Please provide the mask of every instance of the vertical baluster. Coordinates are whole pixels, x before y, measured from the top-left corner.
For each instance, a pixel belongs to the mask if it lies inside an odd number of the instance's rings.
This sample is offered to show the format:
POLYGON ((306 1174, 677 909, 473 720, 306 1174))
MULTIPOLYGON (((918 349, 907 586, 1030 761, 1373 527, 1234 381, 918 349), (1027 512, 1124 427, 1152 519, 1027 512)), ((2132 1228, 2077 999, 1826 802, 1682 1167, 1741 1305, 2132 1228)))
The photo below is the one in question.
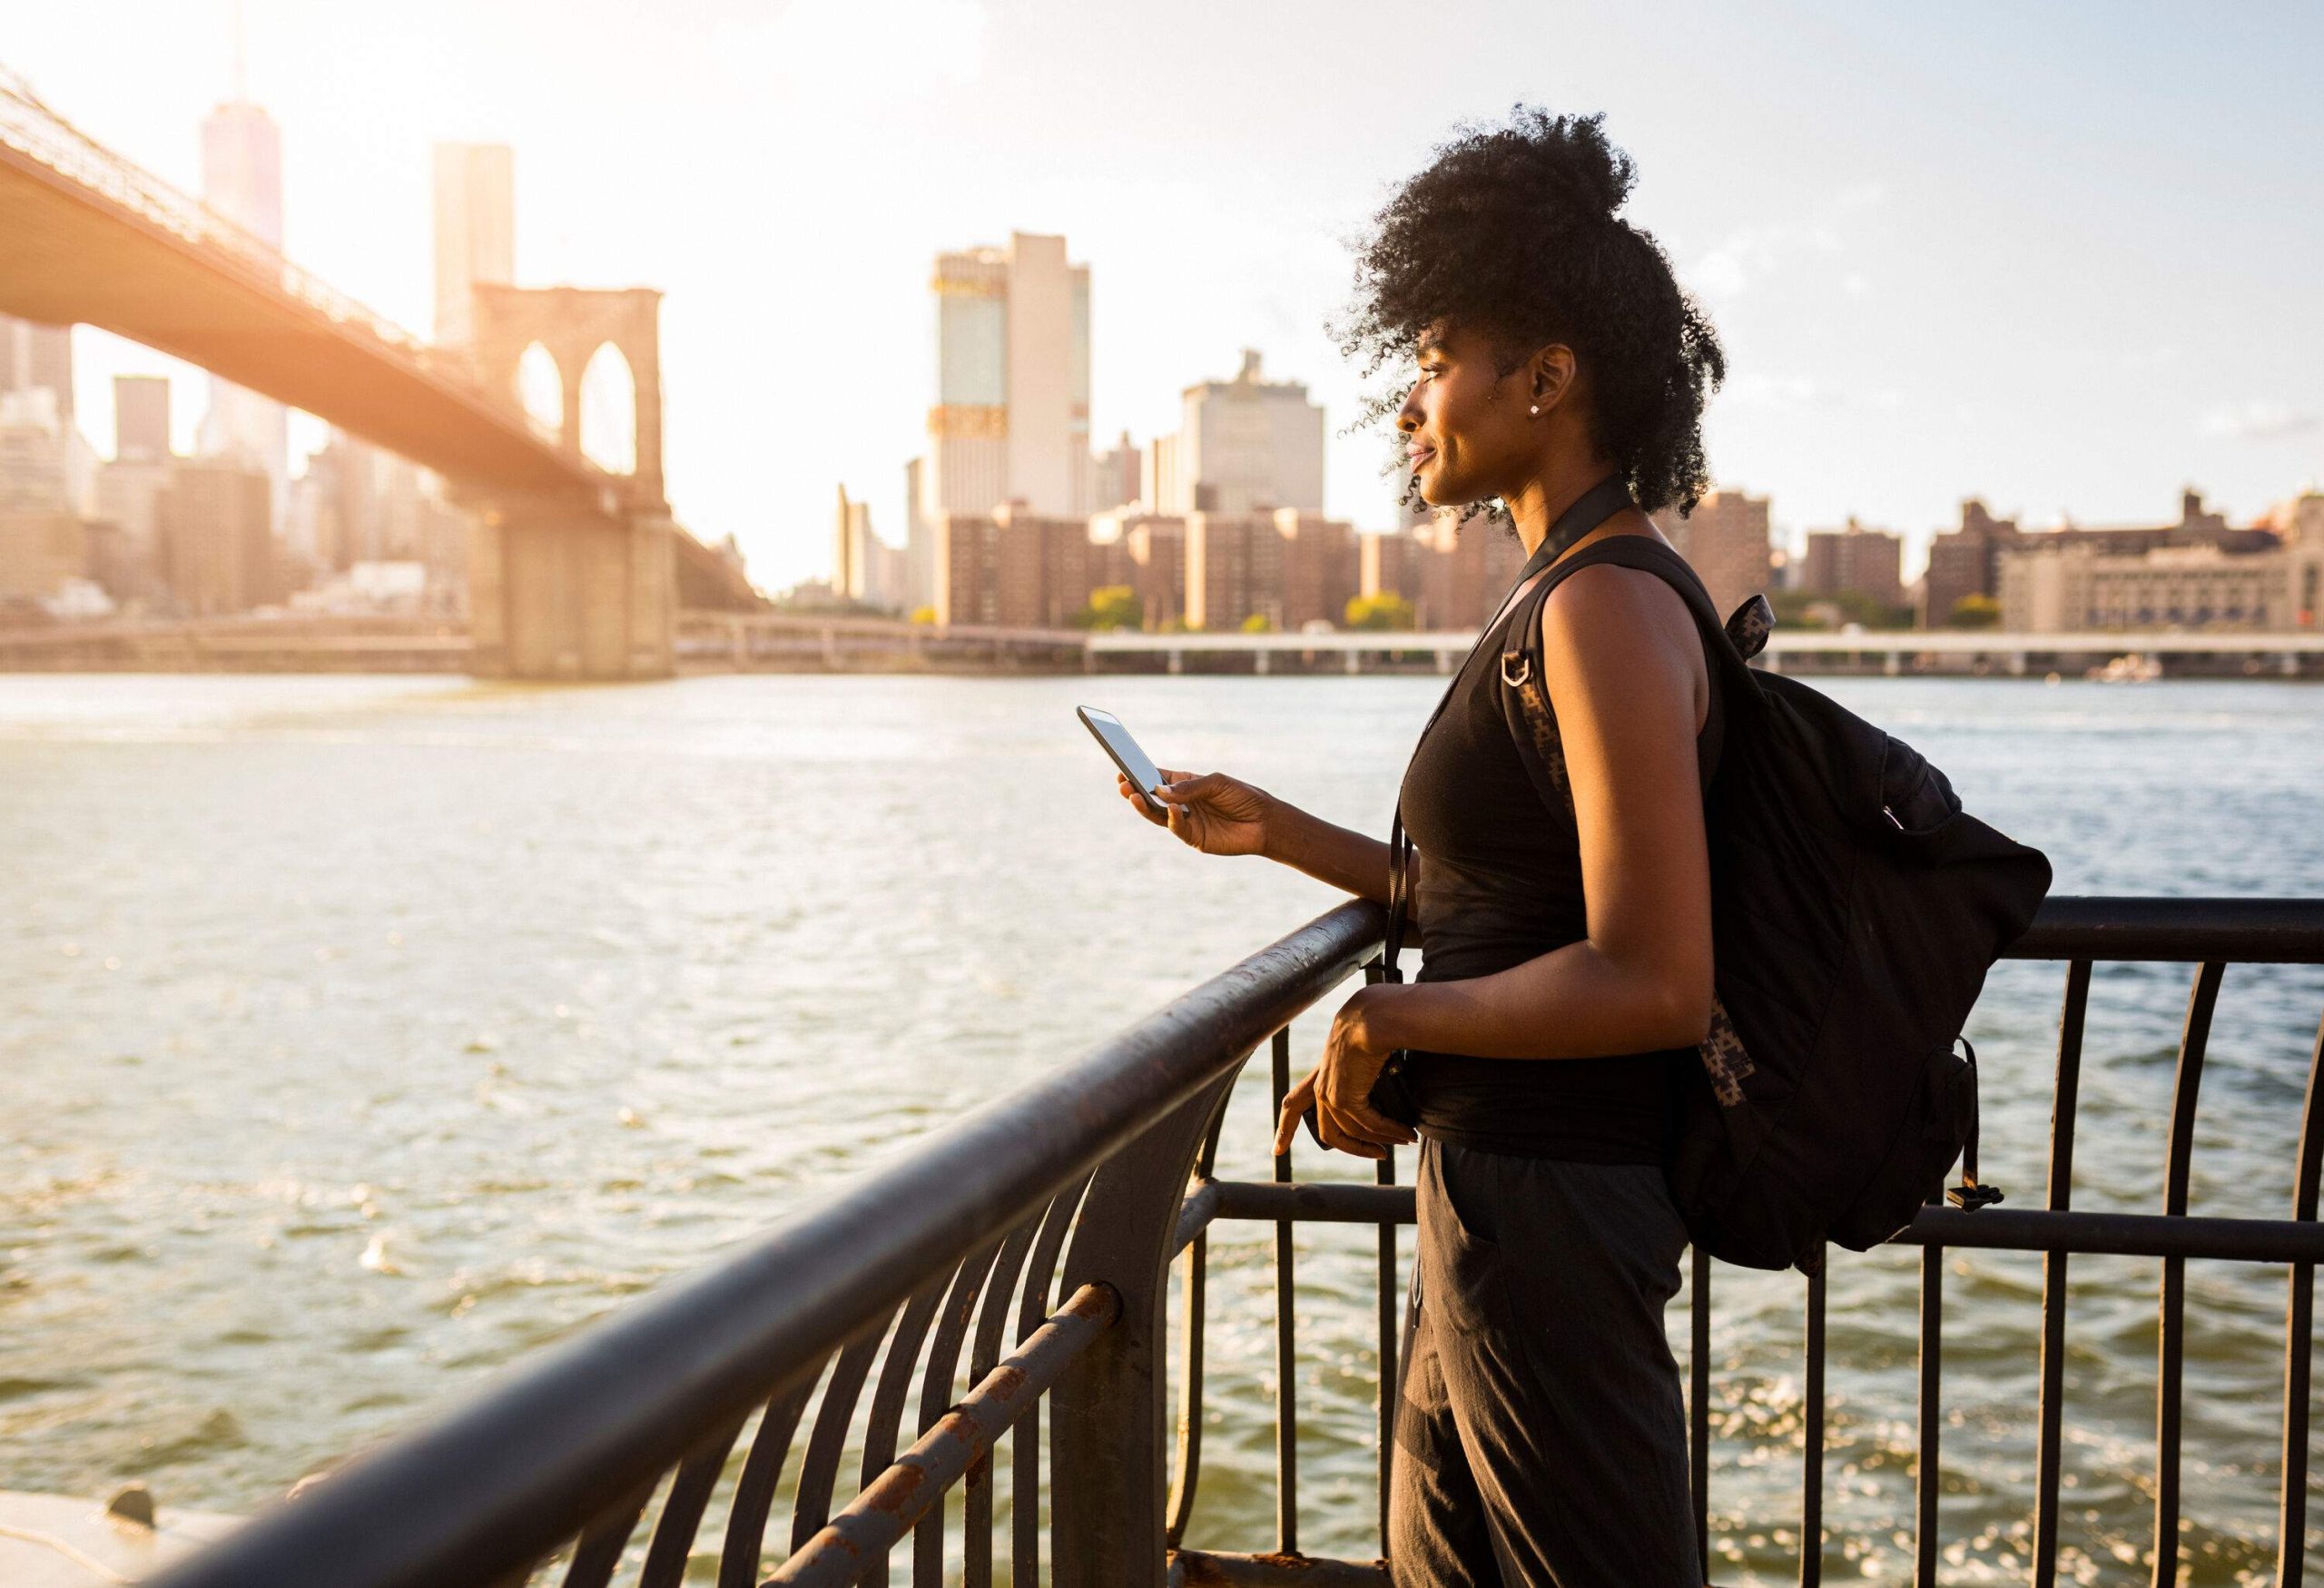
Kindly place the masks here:
MULTIPOLYGON (((891 1465, 899 1446, 903 1409, 921 1346, 953 1273, 940 1272, 910 1296, 885 1352, 865 1424, 863 1450, 859 1470, 859 1487, 867 1486, 891 1465)), ((883 1554, 864 1573, 867 1580, 886 1582, 887 1557, 883 1554)))
POLYGON ((1059 1281, 1069 1292, 1084 1285, 1107 1285, 1119 1302, 1116 1321, 1091 1339, 1062 1373, 1048 1396, 1054 1455, 1051 1491, 1050 1570, 1054 1588, 1163 1588, 1168 1561, 1166 1502, 1171 1465, 1162 1366, 1167 1347, 1167 1289, 1187 1185, 1220 1099, 1233 1087, 1242 1060, 1234 1058, 1109 1158, 1094 1178, 1059 1281))
MULTIPOLYGON (((985 1284, 1004 1241, 998 1238, 988 1242, 964 1261, 945 1300, 935 1336, 931 1343, 923 1378, 918 1432, 923 1435, 941 1419, 953 1402, 960 1355, 985 1284)), ((913 1533, 913 1580, 918 1588, 943 1588, 946 1507, 940 1498, 924 1514, 913 1533)))
MULTIPOLYGON (((1043 1219, 1040 1210, 1022 1220, 1009 1234, 985 1289, 976 1332, 971 1341, 968 1381, 971 1386, 982 1383, 1000 1362, 1005 1329, 1012 1315, 1019 1278, 1043 1219)), ((964 1478, 963 1588, 990 1588, 992 1559, 993 1451, 970 1465, 964 1478)))
POLYGON ((716 1588, 753 1588, 760 1580, 765 1525, 799 1420, 824 1365, 818 1363, 792 1388, 770 1402, 753 1438, 730 1507, 716 1588))
MULTIPOLYGON (((1939 1449, 1944 1248, 1932 1242, 1922 1247, 1919 1328, 1918 1415, 1915 1500, 1915 1588, 1937 1588, 1937 1553, 1939 1539, 1939 1449)), ((1943 1203, 1942 1187, 1934 1189, 1929 1202, 1943 1203)))
MULTIPOLYGON (((1278 1418, 1276 1435, 1276 1551, 1287 1553, 1297 1550, 1296 1463, 1296 1416, 1293 1221, 1287 1218, 1275 1221, 1276 1317, 1275 1359, 1278 1381, 1278 1418)), ((1271 1045, 1271 1118, 1279 1119, 1290 1087, 1290 1033, 1287 1026, 1275 1032, 1271 1045)), ((1273 1179, 1277 1183, 1288 1183, 1293 1176, 1289 1149, 1273 1159, 1273 1179)))
MULTIPOLYGON (((2157 1433, 2157 1483, 2152 1575, 2154 1588, 2172 1588, 2177 1580, 2184 1320, 2185 1258, 2173 1257, 2163 1258, 2160 1298, 2157 1433)), ((2202 1065, 2211 1018, 2225 966, 2209 961, 2201 966, 2191 990, 2174 1081, 2166 1173, 2164 1214, 2177 1216, 2187 1213, 2193 1127, 2202 1065)))
MULTIPOLYGON (((2040 1351, 2039 1422, 2037 1453, 2037 1505, 2034 1550, 2034 1588, 2055 1588, 2058 1516, 2062 1461, 2062 1422, 2068 1254, 2061 1250, 2043 1253, 2043 1329, 2040 1351)), ((2079 1072, 2092 970, 2089 960, 2071 962, 2061 1019, 2050 1139, 2046 1208, 2061 1212, 2070 1208, 2079 1072)))
MULTIPOLYGON (((1186 1342, 1184 1366, 1180 1376, 1174 1475, 1167 1509, 1166 1539, 1172 1549, 1180 1545, 1191 1519, 1199 1479, 1203 1406, 1207 1226, 1190 1244, 1183 1293, 1182 1332, 1186 1342)), ((1232 1088, 1221 1098, 1198 1156, 1195 1176, 1197 1184, 1212 1179, 1226 1112, 1232 1095, 1232 1088)))
MULTIPOLYGON (((1393 1434, 1399 1387, 1397 1330, 1398 1277, 1396 1224, 1384 1220, 1378 1227, 1377 1297, 1379 1353, 1376 1465, 1380 1546, 1384 1558, 1388 1551, 1388 1522, 1394 1445, 1393 1434)), ((1397 1184, 1393 1148, 1375 1164, 1375 1184, 1385 1187, 1397 1184)), ((1384 961, 1375 957, 1364 966, 1367 984, 1380 983, 1387 975, 1384 961)))
MULTIPOLYGON (((1011 1565, 1012 1588, 1039 1588, 1041 1554, 1040 1406, 1029 1408, 1011 1428, 1012 1521, 1011 1565)), ((1091 1177, 1086 1175, 1051 1200, 1028 1266, 1019 1304, 1017 1335, 1020 1341, 1035 1331, 1048 1314, 1051 1284, 1063 1247, 1091 1177)))
POLYGON ((1690 1298, 1690 1481, 1698 1552, 1707 1575, 1709 1568, 1709 1526, 1710 1339, 1709 1326, 1710 1257, 1699 1244, 1692 1248, 1690 1298))
POLYGON ((1823 1482, 1825 1426, 1826 1307, 1827 1280, 1823 1247, 1819 1244, 1817 1270, 1808 1277, 1805 1328, 1804 1449, 1803 1504, 1799 1578, 1801 1588, 1819 1588, 1823 1544, 1823 1482))
POLYGON ((858 1397, 881 1340, 895 1315, 892 1311, 867 1327, 842 1349, 826 1386, 806 1451, 795 1495, 790 1550, 795 1553, 828 1522, 836 1474, 858 1397))
MULTIPOLYGON (((2291 1266, 2287 1308, 2286 1357, 2277 1580, 2279 1588, 2301 1588, 2304 1571, 2309 1390, 2311 1374, 2314 1264, 2298 1263, 2291 1266)), ((2313 1222, 2319 1212, 2319 1168, 2324 1166, 2324 1027, 2320 1025, 2308 1079, 2299 1144, 2292 1218, 2313 1222)))
POLYGON ((618 1565, 628 1541, 660 1481, 656 1482, 612 1510, 585 1531, 579 1539, 563 1581, 563 1588, 604 1588, 618 1565))
POLYGON ((679 1588, 686 1571, 693 1544, 704 1510, 743 1425, 739 1421, 724 1429, 689 1456, 680 1465, 650 1543, 639 1581, 639 1588, 679 1588))
MULTIPOLYGON (((1388 1514, 1391 1491, 1394 1426, 1399 1388, 1397 1225, 1384 1218, 1378 1227, 1377 1299, 1380 1375, 1377 1412, 1377 1464, 1379 1523, 1382 1553, 1384 1557, 1388 1545, 1388 1514)), ((1393 1147, 1375 1165, 1375 1183, 1383 1187, 1397 1184, 1393 1147)))
POLYGON ((859 1471, 859 1485, 867 1487, 893 1462, 900 1441, 902 1410, 925 1335, 953 1274, 942 1271, 912 1294, 883 1357, 867 1423, 864 1445, 859 1471))

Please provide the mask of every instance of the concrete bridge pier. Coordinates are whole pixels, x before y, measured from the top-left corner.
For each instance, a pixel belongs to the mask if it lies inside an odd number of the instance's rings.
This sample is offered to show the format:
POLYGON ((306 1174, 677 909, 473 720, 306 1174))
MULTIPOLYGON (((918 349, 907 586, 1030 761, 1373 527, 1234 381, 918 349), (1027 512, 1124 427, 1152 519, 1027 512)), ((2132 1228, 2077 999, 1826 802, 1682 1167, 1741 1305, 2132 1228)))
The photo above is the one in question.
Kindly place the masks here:
POLYGON ((576 502, 500 505, 480 513, 471 544, 470 572, 474 666, 481 676, 542 680, 625 680, 670 676, 675 669, 675 574, 671 521, 660 515, 603 512, 576 502))

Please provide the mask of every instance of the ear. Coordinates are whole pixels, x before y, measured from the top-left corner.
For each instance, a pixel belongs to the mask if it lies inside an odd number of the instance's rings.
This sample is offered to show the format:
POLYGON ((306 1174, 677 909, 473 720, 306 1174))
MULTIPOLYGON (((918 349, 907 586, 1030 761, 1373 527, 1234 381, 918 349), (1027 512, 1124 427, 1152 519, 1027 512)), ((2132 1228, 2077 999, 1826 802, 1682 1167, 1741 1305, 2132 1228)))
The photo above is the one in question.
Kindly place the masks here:
POLYGON ((1547 413, 1571 390, 1578 366, 1572 349, 1561 343, 1552 343, 1537 350, 1523 365, 1529 406, 1537 413, 1547 413))

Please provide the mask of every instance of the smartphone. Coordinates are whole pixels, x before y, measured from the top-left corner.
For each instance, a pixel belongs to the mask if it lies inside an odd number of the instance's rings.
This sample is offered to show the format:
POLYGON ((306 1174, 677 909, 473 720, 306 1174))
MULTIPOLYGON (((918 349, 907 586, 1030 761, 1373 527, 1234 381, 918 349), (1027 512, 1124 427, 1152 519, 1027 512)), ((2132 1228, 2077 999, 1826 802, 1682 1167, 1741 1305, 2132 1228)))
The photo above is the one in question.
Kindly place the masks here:
POLYGON ((1147 809, 1166 820, 1169 808, 1153 798, 1150 792, 1167 780, 1114 714, 1081 705, 1075 712, 1138 794, 1147 809))

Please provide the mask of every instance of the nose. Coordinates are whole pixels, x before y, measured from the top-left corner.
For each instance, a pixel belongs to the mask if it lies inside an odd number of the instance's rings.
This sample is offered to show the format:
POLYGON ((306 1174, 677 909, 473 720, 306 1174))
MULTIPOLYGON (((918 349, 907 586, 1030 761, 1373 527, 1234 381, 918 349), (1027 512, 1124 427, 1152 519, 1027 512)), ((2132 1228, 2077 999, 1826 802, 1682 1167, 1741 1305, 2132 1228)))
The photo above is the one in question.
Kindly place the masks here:
POLYGON ((1396 425, 1401 433, 1410 435, 1419 428, 1423 417, 1416 401, 1422 384, 1416 380, 1409 390, 1397 415, 1396 425))

